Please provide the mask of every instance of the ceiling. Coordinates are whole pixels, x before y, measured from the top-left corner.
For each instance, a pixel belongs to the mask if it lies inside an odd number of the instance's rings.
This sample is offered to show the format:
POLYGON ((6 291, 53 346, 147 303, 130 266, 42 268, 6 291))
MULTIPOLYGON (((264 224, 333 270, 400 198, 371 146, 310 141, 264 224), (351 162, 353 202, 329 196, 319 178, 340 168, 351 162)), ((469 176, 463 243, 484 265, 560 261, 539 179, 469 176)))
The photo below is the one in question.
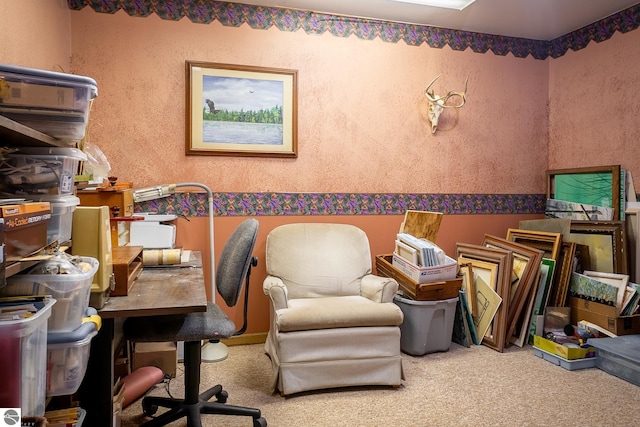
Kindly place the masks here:
POLYGON ((482 33, 539 40, 551 40, 583 27, 639 3, 639 0, 477 0, 462 11, 384 0, 245 0, 235 2, 255 5, 307 10, 317 12, 423 25, 482 33))

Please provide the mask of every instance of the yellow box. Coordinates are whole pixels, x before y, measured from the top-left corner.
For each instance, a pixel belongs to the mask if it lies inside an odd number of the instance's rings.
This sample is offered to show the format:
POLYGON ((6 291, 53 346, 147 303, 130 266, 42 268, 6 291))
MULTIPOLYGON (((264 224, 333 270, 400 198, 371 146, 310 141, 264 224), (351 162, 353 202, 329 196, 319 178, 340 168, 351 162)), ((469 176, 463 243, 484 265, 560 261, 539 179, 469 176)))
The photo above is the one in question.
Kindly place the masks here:
POLYGON ((536 335, 534 338, 534 347, 538 348, 568 360, 584 359, 589 353, 594 353, 595 351, 594 347, 590 346, 587 348, 572 348, 546 339, 541 336, 536 335))

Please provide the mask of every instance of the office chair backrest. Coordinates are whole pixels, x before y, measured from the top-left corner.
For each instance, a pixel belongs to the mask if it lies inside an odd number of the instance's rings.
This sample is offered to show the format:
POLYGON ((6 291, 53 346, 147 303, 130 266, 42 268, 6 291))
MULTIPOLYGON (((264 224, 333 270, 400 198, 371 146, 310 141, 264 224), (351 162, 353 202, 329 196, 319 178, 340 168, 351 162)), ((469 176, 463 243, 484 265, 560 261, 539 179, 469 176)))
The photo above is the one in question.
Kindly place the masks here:
POLYGON ((253 251, 257 235, 259 222, 255 219, 251 218, 242 222, 234 231, 224 246, 220 259, 217 266, 216 277, 216 285, 218 292, 223 298, 229 307, 235 306, 239 298, 243 283, 251 264, 253 251))

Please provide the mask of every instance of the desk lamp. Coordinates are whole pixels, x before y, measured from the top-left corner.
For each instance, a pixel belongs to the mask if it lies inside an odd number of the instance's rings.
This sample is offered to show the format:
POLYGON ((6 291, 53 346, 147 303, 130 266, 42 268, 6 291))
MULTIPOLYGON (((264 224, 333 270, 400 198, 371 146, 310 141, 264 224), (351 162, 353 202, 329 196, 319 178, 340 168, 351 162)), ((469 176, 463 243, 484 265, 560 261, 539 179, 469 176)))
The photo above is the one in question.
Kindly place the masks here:
MULTIPOLYGON (((185 183, 171 184, 166 184, 134 190, 133 195, 134 202, 142 202, 167 197, 175 193, 177 188, 186 187, 198 187, 204 189, 207 193, 208 198, 209 234, 209 238, 211 262, 211 266, 210 270, 211 274, 211 288, 212 302, 215 302, 216 287, 215 282, 214 230, 213 217, 213 195, 211 190, 205 184, 190 182, 185 183)), ((202 347, 202 362, 217 362, 226 359, 228 355, 228 348, 224 343, 215 340, 211 340, 202 347)))

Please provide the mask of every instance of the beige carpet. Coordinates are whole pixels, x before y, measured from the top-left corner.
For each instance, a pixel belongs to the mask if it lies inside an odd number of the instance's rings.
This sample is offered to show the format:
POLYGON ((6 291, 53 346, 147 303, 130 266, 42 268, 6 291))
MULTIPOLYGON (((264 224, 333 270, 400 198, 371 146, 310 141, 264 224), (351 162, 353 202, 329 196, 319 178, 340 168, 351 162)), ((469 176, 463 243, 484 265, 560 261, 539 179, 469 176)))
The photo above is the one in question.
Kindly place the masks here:
MULTIPOLYGON (((230 346, 228 359, 222 362, 202 365, 202 390, 221 382, 229 394, 228 403, 259 408, 270 426, 482 426, 638 426, 640 413, 640 388, 596 368, 569 371, 536 357, 531 346, 511 347, 501 354, 484 346, 473 346, 468 349, 453 343, 448 352, 434 353, 419 357, 404 355, 403 365, 406 378, 401 388, 354 388, 306 393, 285 398, 269 392, 271 369, 270 361, 260 345, 230 346)), ((252 426, 251 419, 205 415, 202 426, 252 426)), ((136 426, 145 420, 139 399, 124 410, 122 427, 136 426)), ((178 378, 171 380, 170 391, 175 396, 182 396, 182 366, 178 365, 178 378)), ((160 384, 149 392, 155 395, 168 395, 165 386, 160 384)), ((186 426, 185 421, 179 421, 171 426, 186 426)))

